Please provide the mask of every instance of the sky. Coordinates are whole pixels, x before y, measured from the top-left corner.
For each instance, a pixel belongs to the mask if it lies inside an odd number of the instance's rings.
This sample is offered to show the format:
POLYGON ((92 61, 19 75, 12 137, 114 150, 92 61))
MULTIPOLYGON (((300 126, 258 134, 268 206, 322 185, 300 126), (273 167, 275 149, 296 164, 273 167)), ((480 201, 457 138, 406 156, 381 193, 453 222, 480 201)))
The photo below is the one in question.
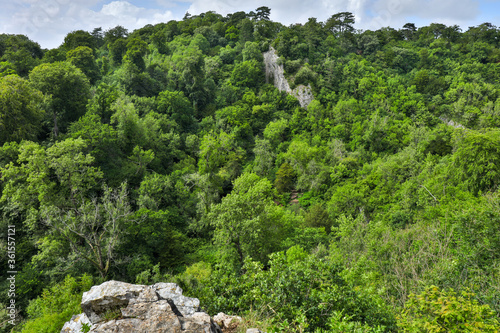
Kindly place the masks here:
POLYGON ((331 15, 345 11, 352 12, 356 18, 355 29, 374 30, 389 26, 399 30, 405 23, 415 23, 417 27, 425 26, 431 23, 442 23, 448 25, 459 25, 465 32, 469 27, 488 22, 500 26, 500 0, 284 0, 255 1, 247 0, 142 0, 28 0, 0 0, 0 33, 23 34, 40 44, 42 48, 55 48, 61 45, 67 33, 77 30, 91 31, 98 26, 105 30, 120 25, 131 31, 146 25, 182 19, 186 12, 195 15, 209 11, 214 11, 223 15, 239 11, 249 12, 261 6, 271 7, 271 19, 287 25, 295 23, 305 23, 311 16, 324 23, 331 15))

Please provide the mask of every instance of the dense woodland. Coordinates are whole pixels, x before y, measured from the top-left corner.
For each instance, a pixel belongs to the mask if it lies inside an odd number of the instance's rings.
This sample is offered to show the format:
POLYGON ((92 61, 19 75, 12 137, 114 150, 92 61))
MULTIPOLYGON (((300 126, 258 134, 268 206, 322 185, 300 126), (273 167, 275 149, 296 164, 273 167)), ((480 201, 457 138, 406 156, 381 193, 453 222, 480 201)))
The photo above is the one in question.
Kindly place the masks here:
MULTIPOLYGON (((7 253, 7 226, 16 226, 16 288, 17 326, 9 325, 7 292, 0 293, 2 332, 57 332, 72 315, 80 312, 81 294, 93 285, 112 279, 134 283, 177 282, 187 295, 199 298, 204 309, 211 315, 221 312, 243 316, 250 325, 272 332, 498 332, 500 328, 500 80, 500 30, 488 22, 464 31, 457 27, 435 23, 420 28, 409 22, 399 29, 356 30, 352 13, 335 13, 324 23, 312 18, 306 23, 287 26, 269 20, 270 9, 262 6, 252 13, 238 12, 225 16, 212 12, 129 31, 122 27, 69 32, 59 48, 47 50, 23 35, 0 35, 0 227, 2 253, 7 253), (310 83, 315 98, 305 110, 296 99, 266 82, 262 53, 274 46, 292 87, 310 83)), ((7 272, 1 271, 1 290, 8 290, 7 272)), ((1 255, 2 267, 7 267, 8 255, 1 255)))

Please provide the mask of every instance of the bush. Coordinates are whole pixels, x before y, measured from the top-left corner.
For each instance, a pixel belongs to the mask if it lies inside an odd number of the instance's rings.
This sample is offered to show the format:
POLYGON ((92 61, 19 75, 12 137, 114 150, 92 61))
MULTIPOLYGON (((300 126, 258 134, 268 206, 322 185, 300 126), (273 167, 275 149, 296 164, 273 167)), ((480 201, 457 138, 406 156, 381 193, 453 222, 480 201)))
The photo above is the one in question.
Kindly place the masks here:
POLYGON ((80 303, 81 303, 82 292, 89 290, 93 284, 92 276, 84 275, 78 280, 68 275, 64 281, 44 290, 41 296, 30 302, 27 311, 29 320, 22 327, 22 333, 59 333, 66 321, 70 320, 72 316, 81 313, 80 303))
POLYGON ((405 332, 474 332, 499 332, 500 328, 500 323, 496 317, 495 312, 487 305, 481 305, 474 298, 474 293, 464 291, 459 296, 451 289, 447 291, 441 290, 435 286, 430 286, 419 295, 412 294, 409 299, 402 314, 398 319, 398 326, 405 332))
POLYGON ((307 64, 306 65, 300 68, 296 74, 294 83, 297 85, 303 84, 306 85, 311 82, 313 83, 316 81, 317 75, 307 64))
POLYGON ((385 332, 395 331, 396 322, 380 298, 354 289, 341 277, 342 267, 324 256, 326 251, 319 249, 315 254, 309 255, 297 245, 287 251, 272 254, 266 270, 261 263, 246 260, 242 275, 232 272, 222 265, 218 267, 212 272, 209 281, 195 290, 191 290, 191 294, 200 298, 200 302, 206 306, 210 314, 221 312, 243 315, 256 309, 260 311, 262 318, 271 322, 271 332, 313 332, 327 329, 334 324, 343 327, 369 328, 379 326, 385 332), (332 314, 343 313, 342 326, 336 318, 331 319, 332 314), (348 327, 349 321, 354 323, 348 327))

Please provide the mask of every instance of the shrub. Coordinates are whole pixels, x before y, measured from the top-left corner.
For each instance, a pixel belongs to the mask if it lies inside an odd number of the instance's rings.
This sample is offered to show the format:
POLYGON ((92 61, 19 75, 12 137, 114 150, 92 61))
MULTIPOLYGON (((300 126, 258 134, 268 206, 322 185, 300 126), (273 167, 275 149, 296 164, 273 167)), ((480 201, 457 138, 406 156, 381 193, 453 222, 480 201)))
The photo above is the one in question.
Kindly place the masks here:
POLYGON ((459 295, 451 289, 447 291, 441 290, 435 286, 430 286, 423 291, 420 295, 411 294, 402 314, 398 319, 398 326, 405 332, 428 332, 432 333, 449 332, 499 332, 500 328, 500 323, 496 317, 495 312, 487 305, 481 305, 474 298, 475 294, 470 292, 464 291, 459 295))
POLYGON ((80 305, 82 292, 89 290, 93 284, 93 280, 91 276, 87 275, 83 275, 79 280, 67 275, 64 281, 44 290, 41 296, 30 302, 27 308, 28 320, 22 329, 21 333, 59 333, 66 321, 70 320, 73 315, 81 313, 80 305))

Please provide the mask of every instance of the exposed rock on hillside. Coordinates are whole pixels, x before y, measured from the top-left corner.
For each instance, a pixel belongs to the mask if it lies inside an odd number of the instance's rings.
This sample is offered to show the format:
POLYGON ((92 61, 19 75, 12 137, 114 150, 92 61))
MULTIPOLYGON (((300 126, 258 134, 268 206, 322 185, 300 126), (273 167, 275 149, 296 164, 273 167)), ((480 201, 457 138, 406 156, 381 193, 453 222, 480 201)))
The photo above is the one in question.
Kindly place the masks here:
POLYGON ((213 317, 213 320, 218 324, 220 328, 222 328, 224 332, 231 332, 236 331, 238 325, 242 322, 242 318, 238 316, 232 316, 221 312, 219 313, 213 317))
POLYGON ((198 299, 182 296, 182 289, 174 283, 158 283, 150 286, 136 285, 115 281, 109 281, 97 286, 92 287, 90 291, 83 294, 81 306, 84 313, 73 317, 70 321, 65 324, 60 333, 81 333, 83 325, 90 326, 90 332, 111 333, 125 332, 129 333, 138 332, 145 333, 149 332, 162 333, 187 332, 198 333, 221 333, 219 326, 213 322, 209 315, 200 310, 198 299))
POLYGON ((284 72, 283 65, 278 64, 278 60, 279 58, 275 49, 271 47, 269 51, 263 54, 264 58, 266 74, 266 84, 272 79, 274 80, 274 86, 281 91, 285 91, 290 94, 296 97, 303 108, 307 108, 309 104, 314 98, 310 85, 306 86, 302 85, 297 86, 295 89, 291 89, 287 80, 285 77, 284 72))

